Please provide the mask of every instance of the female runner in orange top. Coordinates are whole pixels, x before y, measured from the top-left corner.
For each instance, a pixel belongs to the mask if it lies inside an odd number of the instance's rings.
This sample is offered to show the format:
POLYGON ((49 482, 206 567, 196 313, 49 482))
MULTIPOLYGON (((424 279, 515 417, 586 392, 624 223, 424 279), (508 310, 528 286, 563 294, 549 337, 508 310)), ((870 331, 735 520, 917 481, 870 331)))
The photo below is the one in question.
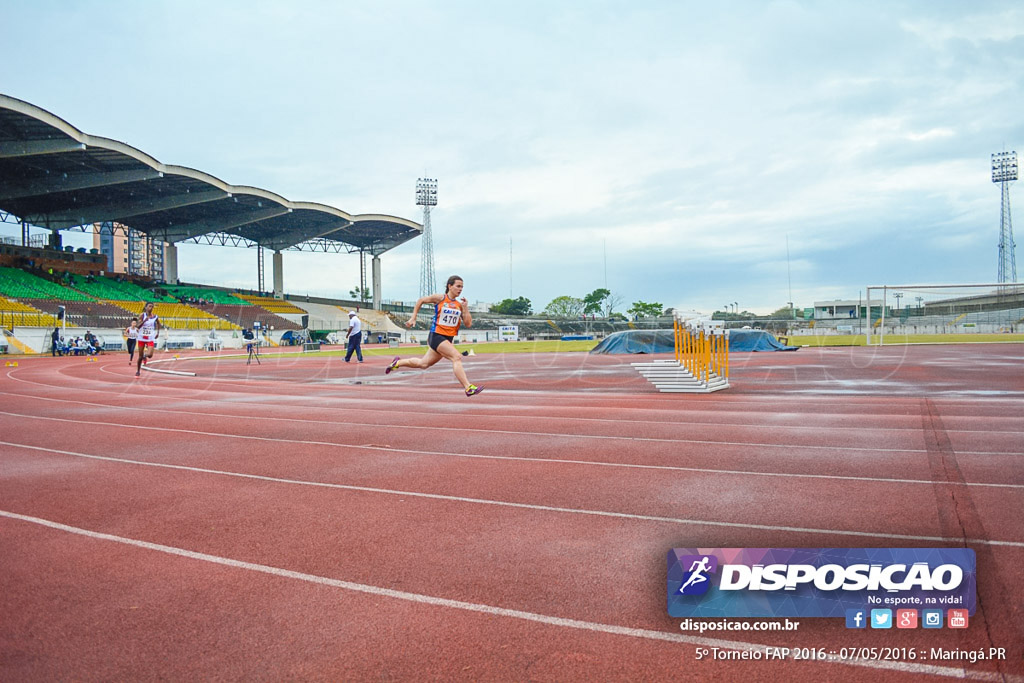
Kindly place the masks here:
POLYGON ((467 396, 472 396, 481 392, 484 388, 471 384, 468 380, 462 365, 461 354, 454 348, 453 340, 463 322, 469 328, 472 324, 472 318, 465 298, 459 298, 464 286, 462 278, 454 274, 447 281, 445 294, 435 294, 418 299, 406 326, 411 328, 415 323, 418 312, 424 304, 434 304, 434 317, 428 337, 429 348, 424 356, 420 358, 401 359, 397 355, 385 371, 386 375, 399 368, 426 369, 437 363, 443 357, 452 361, 454 374, 463 387, 467 396))

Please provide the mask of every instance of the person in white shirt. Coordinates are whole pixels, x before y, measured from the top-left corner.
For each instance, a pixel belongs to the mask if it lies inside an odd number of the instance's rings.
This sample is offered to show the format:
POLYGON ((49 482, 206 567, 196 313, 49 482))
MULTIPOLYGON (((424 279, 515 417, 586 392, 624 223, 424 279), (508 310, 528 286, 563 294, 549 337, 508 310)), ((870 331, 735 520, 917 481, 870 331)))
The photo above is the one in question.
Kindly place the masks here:
POLYGON ((360 363, 364 362, 361 350, 362 332, 362 324, 355 311, 349 311, 349 326, 346 334, 347 342, 347 352, 345 358, 345 362, 349 362, 354 351, 360 363))

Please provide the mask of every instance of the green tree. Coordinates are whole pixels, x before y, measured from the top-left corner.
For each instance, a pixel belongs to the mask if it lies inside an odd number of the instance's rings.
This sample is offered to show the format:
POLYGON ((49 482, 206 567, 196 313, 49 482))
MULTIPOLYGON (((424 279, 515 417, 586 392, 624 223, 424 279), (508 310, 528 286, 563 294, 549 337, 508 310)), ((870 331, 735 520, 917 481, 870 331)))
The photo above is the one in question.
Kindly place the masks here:
POLYGON ((361 288, 358 285, 349 292, 350 299, 357 300, 364 302, 368 301, 371 297, 369 288, 361 288))
POLYGON ((801 309, 792 308, 792 310, 788 304, 786 306, 782 307, 771 313, 768 317, 772 319, 784 320, 785 319, 792 319, 796 317, 796 311, 801 309))
POLYGON ((584 297, 583 302, 584 306, 583 313, 588 314, 596 314, 602 312, 603 303, 611 294, 610 290, 603 288, 599 288, 584 297))
POLYGON ((532 304, 529 299, 521 296, 514 299, 508 298, 490 307, 490 312, 508 315, 516 315, 523 316, 532 315, 532 304))
POLYGON ((611 318, 616 309, 623 301, 621 296, 612 292, 604 301, 604 313, 606 318, 611 318))
POLYGON ((583 311, 584 305, 583 300, 569 296, 559 296, 552 300, 545 309, 544 314, 551 317, 564 318, 574 318, 580 316, 583 311))
POLYGON ((663 308, 661 303, 648 303, 639 301, 633 303, 631 308, 626 311, 640 318, 647 317, 656 317, 662 315, 663 308))

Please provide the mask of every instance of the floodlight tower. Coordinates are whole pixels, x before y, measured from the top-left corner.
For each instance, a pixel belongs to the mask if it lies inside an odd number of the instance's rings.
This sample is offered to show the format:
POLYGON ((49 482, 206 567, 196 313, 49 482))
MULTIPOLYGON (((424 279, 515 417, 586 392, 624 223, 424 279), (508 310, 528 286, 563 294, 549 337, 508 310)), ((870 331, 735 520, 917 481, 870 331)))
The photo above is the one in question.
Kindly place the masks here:
POLYGON ((428 296, 436 292, 435 286, 434 265, 430 212, 432 207, 437 205, 437 179, 419 178, 416 185, 416 204, 423 207, 423 227, 421 255, 420 290, 420 297, 428 296))
POLYGON ((1015 249, 1012 227, 1009 193, 1009 185, 1018 179, 1018 165, 1016 151, 992 154, 992 182, 1001 184, 1001 209, 999 250, 998 283, 1016 282, 1015 249))

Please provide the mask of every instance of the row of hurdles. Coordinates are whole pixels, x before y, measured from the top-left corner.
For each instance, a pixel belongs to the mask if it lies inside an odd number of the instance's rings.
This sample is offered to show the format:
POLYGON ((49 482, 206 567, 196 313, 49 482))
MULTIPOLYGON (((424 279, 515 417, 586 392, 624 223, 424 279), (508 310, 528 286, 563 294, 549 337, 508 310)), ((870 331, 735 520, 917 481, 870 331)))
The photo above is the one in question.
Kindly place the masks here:
POLYGON ((690 317, 677 313, 673 320, 674 346, 674 359, 631 364, 662 393, 709 393, 729 388, 729 332, 720 321, 712 321, 703 317, 690 317))

